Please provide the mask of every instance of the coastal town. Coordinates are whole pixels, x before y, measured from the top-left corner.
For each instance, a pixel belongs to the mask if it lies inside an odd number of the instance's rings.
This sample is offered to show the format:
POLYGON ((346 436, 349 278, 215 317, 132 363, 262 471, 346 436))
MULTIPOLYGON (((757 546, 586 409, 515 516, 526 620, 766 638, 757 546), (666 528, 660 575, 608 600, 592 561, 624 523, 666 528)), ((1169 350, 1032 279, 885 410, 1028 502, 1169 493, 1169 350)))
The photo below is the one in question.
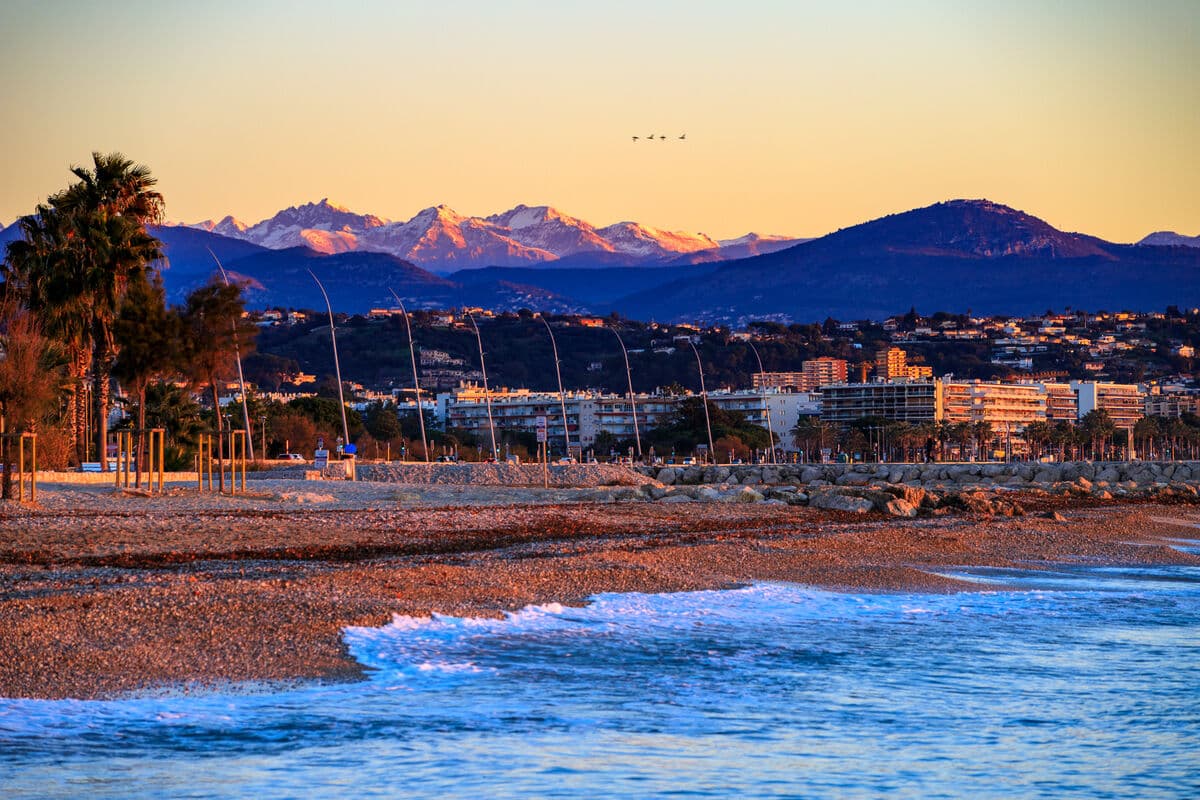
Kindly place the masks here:
MULTIPOLYGON (((796 461, 853 460, 980 460, 1078 456, 1082 448, 1063 429, 1101 425, 1087 436, 1107 439, 1111 457, 1170 457, 1171 446, 1191 453, 1195 437, 1181 421, 1200 414, 1200 390, 1194 380, 1195 341, 1200 340, 1200 316, 1172 307, 1163 312, 1067 313, 1028 317, 976 318, 938 314, 925 319, 913 313, 876 323, 827 321, 822 327, 753 323, 743 332, 683 325, 647 325, 583 316, 554 317, 546 324, 561 337, 619 325, 630 341, 628 389, 567 386, 560 392, 493 384, 484 387, 478 355, 418 345, 413 368, 424 394, 420 406, 434 428, 481 442, 492 433, 533 435, 540 425, 560 457, 649 461, 696 458, 796 461), (718 369, 732 348, 750 347, 771 359, 774 349, 798 333, 809 336, 810 350, 827 349, 848 357, 814 356, 737 376, 737 383, 709 383, 703 395, 712 408, 741 416, 774 437, 774 447, 747 448, 739 441, 709 456, 703 436, 682 452, 654 452, 639 439, 671 421, 681 401, 700 396, 700 368, 718 369), (650 391, 633 391, 633 370, 644 382, 656 380, 655 369, 681 355, 691 359, 691 345, 698 345, 690 385, 664 382, 650 391), (851 442, 837 434, 857 426, 863 435, 851 442), (1173 445, 1163 445, 1165 430, 1174 424, 1173 445), (715 359, 706 366, 700 352, 715 359)), ((497 320, 520 318, 477 309, 417 313, 417 338, 455 344, 454 332, 470 333, 476 318, 485 334, 505 335, 497 320)), ((417 402, 411 375, 371 383, 349 378, 350 407, 362 412, 384 403, 399 416, 416 416, 417 402)), ((275 391, 259 391, 265 400, 282 404, 317 395, 318 375, 297 369, 274 377, 275 391)), ((264 341, 288 342, 271 329, 300 325, 317 334, 313 312, 281 310, 247 314, 266 334, 264 341)), ((402 315, 399 309, 380 308, 363 318, 338 317, 343 339, 357 328, 388 336, 386 323, 402 315)), ((589 345, 585 350, 590 379, 599 379, 604 357, 589 345)), ((222 404, 240 403, 240 383, 226 383, 222 404)), ((604 334, 599 347, 617 348, 616 340, 604 334)))

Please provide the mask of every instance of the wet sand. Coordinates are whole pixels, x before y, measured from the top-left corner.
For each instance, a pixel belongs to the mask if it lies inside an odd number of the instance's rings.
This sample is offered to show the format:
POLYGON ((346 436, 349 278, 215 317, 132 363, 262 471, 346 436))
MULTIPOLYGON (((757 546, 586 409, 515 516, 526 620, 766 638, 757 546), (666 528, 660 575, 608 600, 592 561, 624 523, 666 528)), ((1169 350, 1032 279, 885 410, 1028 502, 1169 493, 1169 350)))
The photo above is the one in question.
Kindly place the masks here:
POLYGON ((755 580, 789 581, 844 591, 973 591, 982 587, 936 574, 964 566, 1024 566, 1067 562, 1200 564, 1200 558, 1171 547, 1168 538, 1200 538, 1200 509, 1191 505, 1102 507, 1064 498, 1030 498, 1027 517, 991 518, 967 514, 908 520, 769 505, 571 502, 571 491, 439 489, 378 484, 254 482, 247 497, 215 497, 177 488, 166 497, 145 498, 104 488, 46 487, 37 509, 0 505, 0 697, 90 698, 148 689, 246 681, 355 680, 363 673, 341 644, 345 626, 386 624, 394 614, 496 615, 534 602, 582 603, 596 592, 677 591, 727 587, 755 580), (1058 522, 1037 514, 1052 507, 1068 518, 1058 522))

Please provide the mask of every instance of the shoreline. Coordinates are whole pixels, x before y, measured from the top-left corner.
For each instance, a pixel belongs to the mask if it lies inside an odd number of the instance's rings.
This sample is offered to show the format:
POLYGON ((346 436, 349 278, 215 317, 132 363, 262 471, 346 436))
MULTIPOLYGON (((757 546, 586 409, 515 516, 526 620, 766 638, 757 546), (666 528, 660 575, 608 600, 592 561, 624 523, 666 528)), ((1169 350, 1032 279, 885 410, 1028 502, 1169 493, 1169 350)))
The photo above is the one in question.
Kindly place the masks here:
POLYGON ((1030 498, 1032 511, 1067 513, 1067 522, 1041 516, 993 517, 965 512, 910 520, 782 505, 709 503, 588 502, 589 492, 414 487, 394 484, 302 483, 262 482, 248 496, 218 497, 180 490, 165 497, 146 498, 99 487, 47 492, 41 508, 0 507, 0 627, 7 641, 0 651, 0 698, 101 698, 147 690, 242 683, 361 679, 365 669, 349 656, 341 637, 345 627, 384 625, 395 615, 493 616, 537 603, 579 604, 602 592, 663 592, 726 588, 756 581, 784 581, 837 591, 975 592, 995 587, 934 574, 952 568, 1077 563, 1200 565, 1200 557, 1174 548, 1177 539, 1200 540, 1200 507, 1191 504, 1097 503, 1089 498, 1030 498))

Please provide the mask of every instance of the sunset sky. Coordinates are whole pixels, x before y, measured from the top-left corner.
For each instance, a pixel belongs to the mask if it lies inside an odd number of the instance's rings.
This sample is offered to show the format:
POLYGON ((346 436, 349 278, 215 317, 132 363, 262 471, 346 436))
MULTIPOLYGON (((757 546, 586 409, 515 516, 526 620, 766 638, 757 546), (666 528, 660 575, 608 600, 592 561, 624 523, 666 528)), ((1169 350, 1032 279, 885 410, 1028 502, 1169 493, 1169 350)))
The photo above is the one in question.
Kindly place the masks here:
POLYGON ((1200 2, 973 2, 966 0, 887 2, 449 2, 270 0, 118 3, 6 0, 0 6, 0 224, 7 224, 69 180, 68 165, 87 161, 92 150, 121 150, 160 177, 170 219, 191 221, 230 214, 253 223, 283 207, 327 197, 353 209, 401 220, 440 202, 472 216, 498 212, 519 203, 548 204, 601 225, 625 219, 728 238, 748 231, 814 236, 874 217, 954 197, 986 197, 1038 215, 1059 227, 1129 242, 1159 228, 1200 235, 1200 2), (668 135, 666 142, 630 141, 651 133, 668 135))

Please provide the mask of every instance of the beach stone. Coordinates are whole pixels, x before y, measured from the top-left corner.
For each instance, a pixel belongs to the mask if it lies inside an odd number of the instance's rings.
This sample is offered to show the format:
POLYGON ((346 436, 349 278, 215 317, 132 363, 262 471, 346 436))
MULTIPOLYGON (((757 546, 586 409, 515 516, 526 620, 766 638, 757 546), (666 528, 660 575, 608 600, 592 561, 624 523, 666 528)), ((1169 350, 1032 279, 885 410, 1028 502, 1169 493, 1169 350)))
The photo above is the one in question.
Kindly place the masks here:
POLYGON ((677 469, 666 467, 658 471, 656 479, 661 483, 671 485, 675 483, 678 475, 677 469))
POLYGON ((690 466, 685 468, 682 474, 677 480, 681 483, 692 485, 700 484, 703 474, 703 469, 698 466, 690 466))
POLYGON ((864 498, 850 496, 833 492, 824 492, 810 497, 809 507, 855 513, 865 513, 871 510, 875 506, 872 502, 864 498))
POLYGON ((778 468, 768 466, 761 469, 761 482, 765 484, 777 484, 781 482, 781 474, 778 468))
POLYGON ((785 499, 788 505, 797 506, 807 506, 809 503, 809 494, 798 492, 788 496, 785 499))
POLYGON ((811 483, 814 481, 821 480, 824 476, 823 470, 821 468, 813 466, 809 466, 802 469, 800 473, 800 480, 806 484, 811 483))
POLYGON ((865 486, 871 483, 871 476, 867 474, 856 472, 848 472, 838 477, 834 482, 838 486, 865 486))
POLYGON ((738 503, 751 503, 762 502, 764 499, 764 495, 757 491, 748 487, 745 487, 740 490, 733 492, 726 496, 727 501, 738 503))
POLYGON ((917 507, 900 497, 896 497, 889 501, 884 508, 885 512, 892 516, 909 518, 916 517, 918 513, 917 507))
POLYGON ((684 493, 675 493, 663 498, 660 502, 673 504, 682 503, 692 503, 696 501, 693 498, 684 493))

